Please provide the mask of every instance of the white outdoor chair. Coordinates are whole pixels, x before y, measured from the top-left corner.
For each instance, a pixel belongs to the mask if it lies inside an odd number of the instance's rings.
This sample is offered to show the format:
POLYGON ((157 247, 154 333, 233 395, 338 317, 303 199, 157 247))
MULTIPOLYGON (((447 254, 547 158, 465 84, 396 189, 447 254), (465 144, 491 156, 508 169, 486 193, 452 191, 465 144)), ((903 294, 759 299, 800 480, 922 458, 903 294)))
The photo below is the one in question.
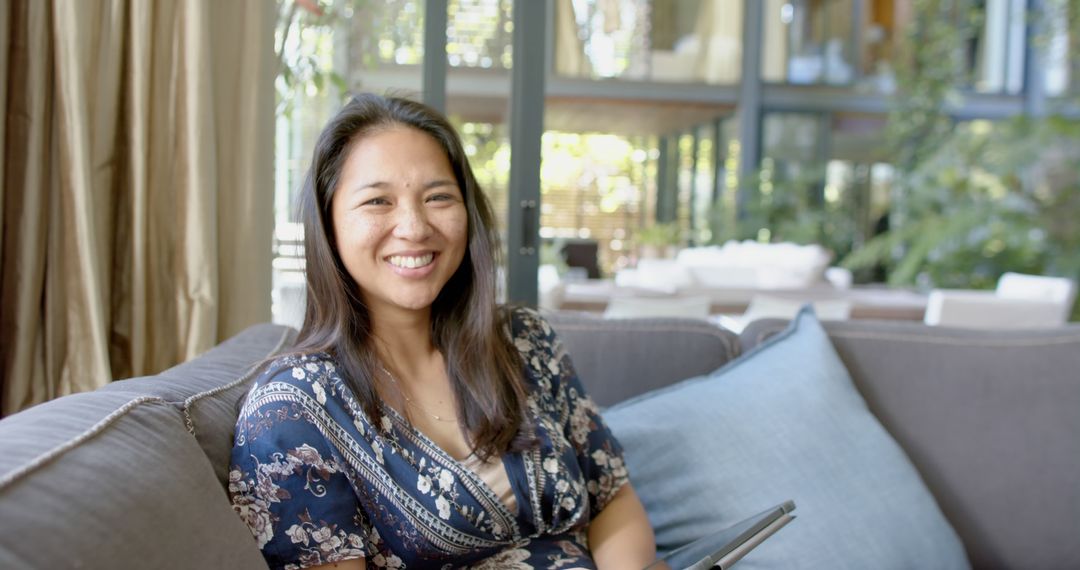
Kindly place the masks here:
POLYGON ((924 322, 929 325, 965 328, 1010 329, 1050 328, 1062 325, 1068 321, 1077 292, 1077 285, 1072 279, 1010 273, 1002 275, 995 291, 986 291, 936 289, 931 292, 928 299, 924 322))

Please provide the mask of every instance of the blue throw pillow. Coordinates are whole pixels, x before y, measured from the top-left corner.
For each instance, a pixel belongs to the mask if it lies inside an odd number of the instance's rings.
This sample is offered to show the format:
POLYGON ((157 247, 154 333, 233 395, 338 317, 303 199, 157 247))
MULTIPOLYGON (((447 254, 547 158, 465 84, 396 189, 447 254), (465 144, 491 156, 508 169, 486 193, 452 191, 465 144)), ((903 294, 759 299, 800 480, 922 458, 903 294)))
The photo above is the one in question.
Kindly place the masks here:
POLYGON ((669 550, 726 527, 788 499, 795 500, 797 519, 740 561, 740 568, 830 568, 835 569, 970 568, 963 546, 907 456, 869 410, 812 311, 803 309, 784 332, 710 375, 689 380, 637 397, 609 408, 603 415, 624 448, 631 479, 648 512, 661 550, 669 550))

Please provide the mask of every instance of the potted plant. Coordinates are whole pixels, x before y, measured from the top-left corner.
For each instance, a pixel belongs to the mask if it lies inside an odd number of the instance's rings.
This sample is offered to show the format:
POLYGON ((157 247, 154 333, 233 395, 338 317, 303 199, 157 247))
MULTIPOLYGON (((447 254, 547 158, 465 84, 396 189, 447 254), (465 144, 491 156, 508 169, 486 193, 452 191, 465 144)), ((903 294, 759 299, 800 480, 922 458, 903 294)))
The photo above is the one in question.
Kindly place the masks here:
POLYGON ((655 223, 639 230, 634 238, 639 246, 639 257, 644 258, 669 258, 674 257, 676 248, 681 242, 681 229, 676 222, 655 223))

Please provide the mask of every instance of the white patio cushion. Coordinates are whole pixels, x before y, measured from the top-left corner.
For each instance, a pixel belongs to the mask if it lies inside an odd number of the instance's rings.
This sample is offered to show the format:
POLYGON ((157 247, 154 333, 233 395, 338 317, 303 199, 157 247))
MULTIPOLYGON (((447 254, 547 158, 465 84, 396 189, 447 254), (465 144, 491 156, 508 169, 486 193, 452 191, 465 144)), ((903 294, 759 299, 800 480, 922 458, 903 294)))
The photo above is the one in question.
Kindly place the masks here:
POLYGON ((1050 301, 1004 298, 991 291, 951 290, 938 289, 931 292, 928 299, 924 322, 929 325, 992 329, 1025 329, 1061 326, 1065 321, 1062 303, 1050 301))

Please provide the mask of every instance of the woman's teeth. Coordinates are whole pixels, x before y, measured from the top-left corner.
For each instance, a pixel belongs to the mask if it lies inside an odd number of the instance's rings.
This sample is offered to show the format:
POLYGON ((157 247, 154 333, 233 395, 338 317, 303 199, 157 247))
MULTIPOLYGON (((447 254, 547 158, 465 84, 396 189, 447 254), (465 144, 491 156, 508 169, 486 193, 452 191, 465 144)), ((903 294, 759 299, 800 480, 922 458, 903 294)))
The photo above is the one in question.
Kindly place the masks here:
POLYGON ((425 255, 417 257, 403 256, 392 256, 388 259, 392 265, 403 268, 416 268, 425 266, 432 262, 434 254, 430 253, 425 255))

